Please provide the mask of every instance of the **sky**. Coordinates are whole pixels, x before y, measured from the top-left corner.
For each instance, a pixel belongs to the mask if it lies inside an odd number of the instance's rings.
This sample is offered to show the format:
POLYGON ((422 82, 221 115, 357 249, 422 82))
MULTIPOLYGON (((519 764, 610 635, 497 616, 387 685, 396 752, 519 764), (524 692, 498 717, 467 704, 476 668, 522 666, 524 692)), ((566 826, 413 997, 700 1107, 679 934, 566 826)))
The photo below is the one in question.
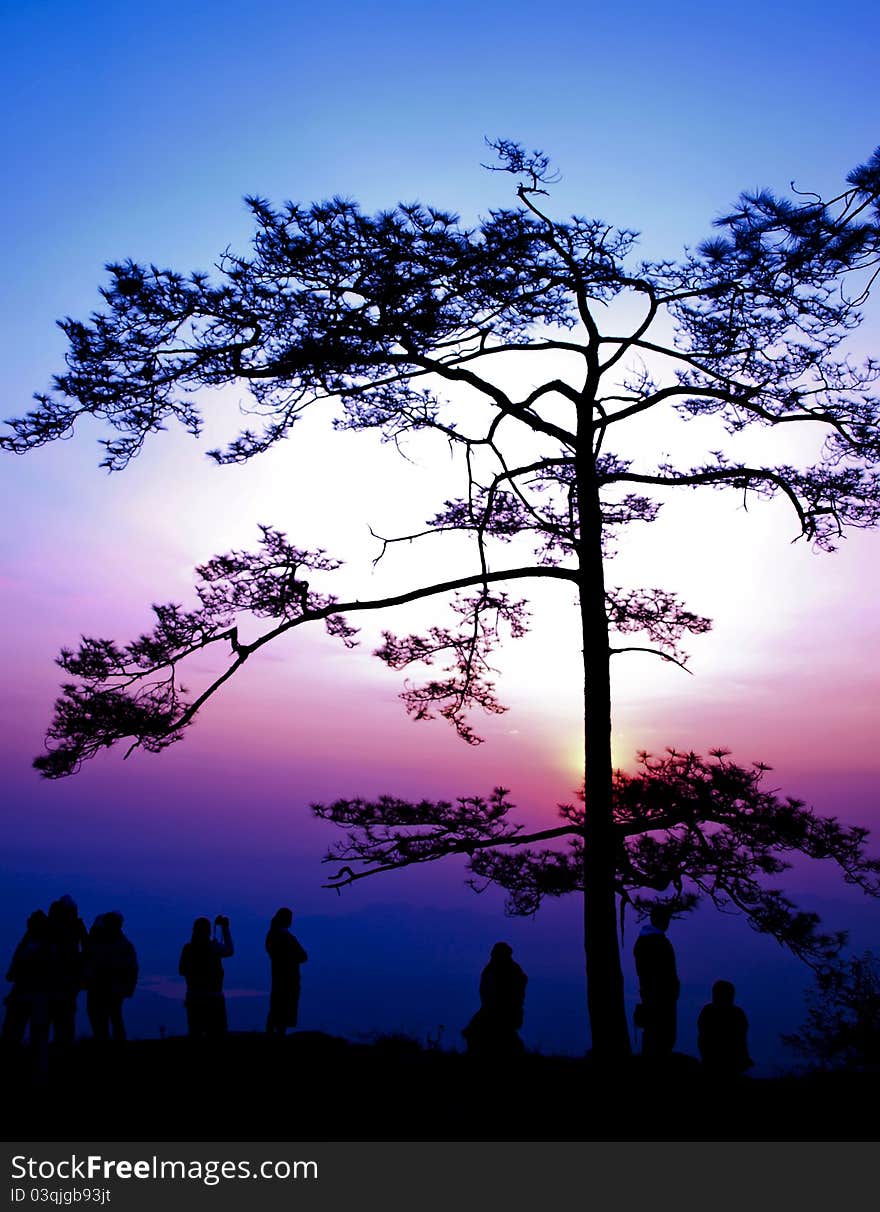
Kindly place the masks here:
MULTIPOLYGON (((9 954, 29 909, 71 890, 86 917, 120 906, 142 957, 143 986, 132 1009, 144 1032, 183 1029, 175 959, 195 914, 230 912, 239 952, 226 966, 233 1025, 254 1026, 266 1007, 262 932, 278 904, 291 904, 311 959, 301 1004, 307 1025, 349 1033, 394 1030, 443 1035, 452 1047, 474 1007, 479 970, 496 938, 509 937, 532 980, 524 1036, 530 1045, 578 1051, 585 1045, 578 905, 549 905, 533 922, 504 919, 501 896, 468 892, 455 865, 366 881, 341 897, 321 887, 332 829, 310 818, 309 803, 358 794, 456 796, 507 785, 529 820, 549 820, 579 782, 580 711, 575 622, 567 589, 535 590, 533 631, 498 657, 505 714, 484 724, 484 745, 466 748, 442 722, 412 724, 399 701, 400 678, 369 656, 381 622, 369 622, 357 651, 299 633, 253 662, 203 714, 185 741, 160 756, 107 754, 69 781, 41 783, 32 770, 60 677, 53 657, 82 633, 126 638, 147 626, 151 601, 191 601, 192 567, 215 552, 254 545, 259 521, 346 559, 338 581, 361 594, 412 586, 426 565, 412 547, 396 549, 374 572, 371 535, 418 527, 448 495, 449 456, 435 441, 412 442, 403 458, 368 434, 332 434, 324 418, 307 419, 288 443, 244 467, 216 468, 204 453, 235 422, 235 392, 213 402, 204 442, 168 431, 121 475, 98 470, 97 427, 21 458, 4 455, 2 756, 5 793, 0 949, 9 954)), ((429 8, 341 1, 327 14, 303 3, 151 5, 52 3, 2 6, 6 185, 0 203, 5 248, 3 416, 19 415, 62 365, 64 340, 53 321, 93 310, 106 261, 130 257, 182 269, 210 268, 225 247, 246 248, 250 227, 243 194, 308 201, 343 194, 370 210, 417 198, 474 218, 510 201, 508 179, 483 172, 484 137, 507 137, 548 150, 563 173, 551 205, 639 229, 647 256, 674 255, 710 234, 711 222, 744 188, 797 186, 832 193, 877 144, 875 6, 850 4, 846 20, 820 3, 743 3, 724 16, 699 4, 490 3, 429 8)), ((656 525, 633 529, 613 567, 621 583, 665 585, 714 621, 713 632, 690 642, 693 676, 634 655, 615 671, 615 760, 627 767, 639 748, 730 746, 736 758, 769 762, 774 784, 849 822, 877 828, 878 751, 875 742, 880 534, 854 534, 831 556, 798 544, 786 509, 713 494, 669 502, 656 525)), ((779 1063, 778 1032, 795 1027, 808 973, 741 922, 701 913, 675 927, 683 978, 682 1046, 693 1051, 693 1023, 724 953, 754 1026, 756 1060, 779 1063)), ((877 938, 878 911, 826 873, 797 868, 787 886, 863 948, 877 938)), ((853 342, 858 353, 878 350, 876 307, 853 342)), ((637 440, 649 454, 670 434, 643 430, 637 440)), ((703 435, 675 430, 677 452, 703 435)), ((429 616, 398 614, 400 631, 429 616)), ((628 998, 636 992, 624 938, 628 998)))

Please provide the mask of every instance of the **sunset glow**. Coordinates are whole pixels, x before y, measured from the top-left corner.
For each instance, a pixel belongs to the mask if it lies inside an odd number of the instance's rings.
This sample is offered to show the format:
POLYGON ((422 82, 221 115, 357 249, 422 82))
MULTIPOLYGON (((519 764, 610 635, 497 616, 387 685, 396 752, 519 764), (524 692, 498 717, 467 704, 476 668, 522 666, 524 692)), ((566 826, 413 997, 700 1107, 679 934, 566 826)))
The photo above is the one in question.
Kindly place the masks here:
MULTIPOLYGON (((551 905, 545 925, 505 919, 497 893, 474 899, 455 864, 377 877, 337 897, 321 886, 333 830, 311 818, 309 804, 358 795, 446 799, 507 787, 524 820, 549 825, 583 780, 581 647, 572 587, 565 582, 510 590, 531 600, 531 631, 495 654, 504 714, 473 720, 483 744, 465 746, 442 720, 412 723, 398 699, 404 678, 371 656, 386 626, 404 633, 447 617, 445 600, 357 618, 360 644, 353 651, 306 627, 267 646, 204 709, 184 740, 159 756, 105 752, 70 780, 41 782, 33 769, 62 675, 52 661, 83 634, 129 641, 151 625, 150 603, 194 604, 193 569, 218 552, 255 547, 261 522, 345 562, 319 586, 344 600, 380 597, 462 569, 457 535, 393 545, 376 565, 383 537, 415 532, 463 487, 463 469, 438 433, 381 444, 375 434, 334 431, 330 409, 307 416, 284 443, 241 467, 217 467, 205 453, 249 422, 245 390, 204 393, 205 435, 195 441, 179 429, 155 435, 123 474, 98 471, 100 427, 87 421, 72 439, 2 461, 4 490, 2 754, 7 817, 0 949, 8 955, 34 905, 71 889, 89 916, 119 902, 141 933, 155 991, 167 991, 180 941, 205 903, 231 906, 254 949, 276 905, 292 901, 325 942, 354 919, 366 938, 376 905, 412 914, 409 960, 422 948, 418 915, 436 913, 472 968, 495 937, 513 937, 536 973, 565 983, 567 1025, 554 1036, 548 1011, 537 1037, 577 1051, 583 1038, 579 907, 551 905)), ((822 5, 748 6, 750 20, 731 22, 710 73, 693 71, 692 54, 717 40, 711 13, 629 5, 623 78, 614 14, 565 2, 546 29, 526 4, 449 9, 443 22, 391 3, 377 23, 350 0, 335 8, 332 33, 310 9, 271 2, 258 23, 227 2, 180 11, 162 2, 150 20, 133 6, 21 6, 10 22, 19 54, 9 72, 20 100, 5 152, 15 184, 6 197, 7 266, 4 416, 20 415, 63 367, 64 341, 53 321, 99 309, 104 261, 126 257, 209 271, 226 245, 246 249, 251 224, 239 197, 249 190, 281 200, 357 196, 369 212, 414 197, 475 217, 513 202, 509 181, 481 170, 486 131, 547 148, 564 173, 548 204, 560 216, 574 210, 643 229, 643 254, 674 257, 709 234, 712 219, 745 188, 801 182, 831 191, 878 141, 863 99, 875 91, 876 42, 844 44, 822 5), (835 109, 848 117, 830 130, 829 99, 803 91, 803 78, 834 65, 835 109), (465 52, 455 31, 463 20, 469 33, 465 52)), ((880 533, 853 532, 833 555, 810 551, 783 501, 744 503, 737 493, 668 493, 656 523, 631 525, 606 573, 610 584, 665 587, 714 622, 710 633, 688 638, 689 672, 644 653, 619 654, 613 661, 613 763, 632 771, 638 750, 730 748, 740 762, 767 761, 773 784, 879 836, 880 533)), ((683 465, 716 448, 749 452, 753 434, 730 437, 711 418, 688 422, 666 415, 621 431, 619 453, 649 464, 671 449, 683 465)), ((834 910, 856 941, 876 936, 878 907, 798 870, 793 890, 834 910)), ((773 972, 796 991, 808 979, 740 923, 743 965, 754 947, 754 996, 773 972)), ((529 384, 570 370, 564 361, 506 365, 499 374, 529 384)), ((852 349, 877 355, 880 331, 874 299, 852 349)), ((760 434, 796 461, 811 453, 811 435, 760 434)), ((714 961, 702 940, 688 997, 701 1001, 714 961)), ((264 974, 262 953, 229 982, 248 996, 264 974)), ((770 1008, 759 1048, 764 1063, 775 1058, 779 1025, 770 1008)), ((212 655, 193 660, 188 680, 195 694, 218 667, 212 655)), ((385 954, 374 962, 391 989, 398 978, 385 954)), ((467 417, 468 397, 457 394, 451 404, 467 417)))

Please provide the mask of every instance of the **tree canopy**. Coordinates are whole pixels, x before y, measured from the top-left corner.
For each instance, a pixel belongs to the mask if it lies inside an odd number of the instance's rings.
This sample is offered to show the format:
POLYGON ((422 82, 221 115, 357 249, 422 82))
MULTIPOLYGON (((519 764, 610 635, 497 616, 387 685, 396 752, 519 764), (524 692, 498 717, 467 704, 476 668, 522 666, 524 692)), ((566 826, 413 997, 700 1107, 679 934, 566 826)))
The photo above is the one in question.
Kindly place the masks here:
MULTIPOLYGON (((263 198, 247 198, 257 228, 250 257, 223 253, 218 279, 128 262, 110 264, 104 311, 59 323, 69 340, 67 369, 0 443, 17 454, 68 434, 88 414, 110 423, 102 466, 120 471, 169 420, 200 433, 199 391, 234 382, 246 382, 263 423, 209 454, 220 463, 246 461, 289 435, 306 408, 334 401, 336 428, 377 429, 387 441, 419 428, 436 430, 465 453, 467 490, 427 520, 424 535, 456 531, 474 536, 475 567, 451 585, 419 586, 412 597, 475 588, 456 608, 458 626, 400 640, 388 636, 378 655, 395 668, 451 656, 451 675, 405 693, 407 705, 421 719, 437 708, 468 741, 478 739, 466 716, 470 706, 499 707, 481 659, 501 627, 524 628, 522 605, 493 586, 540 575, 577 581, 569 560, 578 553, 576 458, 588 450, 602 497, 601 528, 606 555, 625 524, 654 520, 661 505, 646 489, 732 487, 747 497, 782 495, 791 503, 801 535, 830 550, 848 527, 872 527, 880 517, 877 358, 855 363, 843 347, 878 272, 880 152, 847 176, 848 188, 829 202, 807 193, 792 201, 765 190, 748 193, 716 223, 720 233, 677 261, 636 261, 636 233, 582 217, 552 220, 537 205, 553 178, 547 157, 499 139, 500 168, 519 177, 517 208, 496 210, 470 228, 445 211, 413 203, 369 217, 348 199, 273 209, 263 198), (811 466, 733 463, 720 448, 699 466, 637 465, 606 450, 616 428, 666 404, 687 417, 715 415, 728 432, 807 422, 824 436, 820 459, 811 466), (493 359, 515 353, 557 370, 560 354, 572 357, 574 383, 556 373, 517 399, 491 379, 493 359), (644 315, 630 333, 603 334, 596 318, 601 305, 628 294, 642 300, 644 315), (526 465, 510 465, 503 448, 504 432, 531 430, 536 457, 526 465), (537 561, 530 567, 498 568, 497 547, 516 538, 530 541, 537 561), (466 403, 443 400, 443 385, 470 388, 466 403), (674 339, 650 336, 664 316, 675 325, 674 339)), ((320 620, 346 643, 355 635, 340 616, 371 603, 338 603, 307 580, 339 566, 325 551, 303 551, 266 525, 257 551, 220 554, 198 569, 200 609, 156 606, 156 629, 127 646, 89 638, 59 661, 80 682, 66 686, 41 772, 61 776, 117 737, 154 750, 179 738, 206 696, 185 702, 176 679, 183 658, 211 643, 229 644, 233 669, 262 644, 303 621, 320 620), (240 613, 274 621, 272 629, 245 644, 232 622, 240 613)), ((609 626, 679 660, 681 637, 710 627, 666 589, 605 587, 609 626)))
POLYGON ((799 1030, 783 1036, 783 1042, 808 1062, 821 1068, 834 1067, 875 1069, 880 1059, 880 959, 871 951, 840 960, 822 969, 817 975, 815 984, 806 994, 807 1015, 799 1030))
MULTIPOLYGON (((721 910, 741 912, 755 930, 771 935, 812 966, 825 971, 845 941, 843 933, 823 931, 818 914, 799 910, 783 892, 766 882, 786 872, 793 856, 835 862, 844 880, 872 895, 880 895, 880 861, 866 854, 868 831, 813 812, 803 801, 763 786, 769 767, 757 762, 748 767, 733 762, 726 750, 716 750, 706 757, 670 749, 662 757, 640 753, 636 772, 614 771, 614 822, 617 844, 615 884, 621 907, 632 906, 639 914, 663 898, 675 914, 687 912, 705 899, 721 910)), ((507 789, 497 787, 489 797, 463 797, 455 802, 409 802, 388 796, 372 801, 357 799, 312 806, 317 816, 342 828, 346 835, 328 851, 325 861, 337 866, 327 886, 340 889, 371 875, 456 855, 465 856, 471 886, 480 892, 493 883, 505 889, 510 914, 535 914, 544 899, 584 891, 584 804, 559 806, 561 825, 533 832, 510 819, 513 808, 507 789)))

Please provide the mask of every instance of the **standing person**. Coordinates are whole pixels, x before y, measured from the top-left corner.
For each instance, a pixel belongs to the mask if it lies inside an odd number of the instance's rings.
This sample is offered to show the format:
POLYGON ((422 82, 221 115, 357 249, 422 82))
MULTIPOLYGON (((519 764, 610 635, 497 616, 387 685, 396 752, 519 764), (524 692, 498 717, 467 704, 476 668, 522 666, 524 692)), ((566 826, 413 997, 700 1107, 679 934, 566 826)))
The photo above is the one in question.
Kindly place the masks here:
POLYGON ((634 956, 639 985, 641 1004, 639 1008, 638 1023, 643 1029, 642 1056, 656 1058, 668 1056, 674 1048, 677 1034, 677 1002, 680 991, 674 949, 666 934, 671 918, 671 911, 667 906, 655 905, 651 910, 649 923, 643 926, 634 946, 634 956))
POLYGON ((754 1065, 747 1048, 748 1020, 744 1011, 735 1004, 735 986, 727 980, 718 980, 712 986, 712 1000, 703 1007, 698 1018, 698 1049, 706 1070, 719 1077, 731 1077, 744 1072, 754 1065))
POLYGON ((49 983, 51 972, 51 953, 48 932, 48 917, 41 908, 28 916, 25 933, 16 947, 5 978, 13 985, 5 1000, 6 1007, 2 1030, 2 1040, 9 1044, 21 1044, 27 1030, 31 1045, 37 1052, 48 1038, 49 1020, 49 983))
POLYGON ((86 1007, 94 1038, 100 1041, 108 1041, 111 1035, 115 1042, 125 1040, 126 1034, 122 1010, 123 1000, 133 995, 138 978, 138 964, 135 948, 123 932, 123 915, 116 910, 96 917, 90 932, 85 952, 83 982, 86 989, 86 1007))
POLYGON ((489 962, 483 970, 480 982, 480 1008, 463 1031, 469 1053, 483 1055, 508 1056, 523 1051, 523 1045, 518 1033, 523 1023, 525 993, 528 979, 522 968, 513 958, 512 948, 505 942, 497 942, 492 949, 489 962))
POLYGON ((284 906, 275 913, 266 936, 265 947, 271 961, 271 982, 270 1005, 265 1032, 283 1036, 287 1028, 295 1028, 298 1020, 298 1008, 301 984, 300 965, 308 961, 307 953, 290 930, 293 918, 292 911, 284 906))
POLYGON ((51 970, 49 984, 49 1012, 53 1041, 59 1045, 68 1046, 74 1042, 77 1000, 83 973, 83 955, 88 936, 86 927, 79 915, 76 903, 69 894, 65 894, 50 905, 48 913, 48 936, 51 947, 51 970))
POLYGON ((222 939, 211 938, 211 921, 206 917, 197 918, 193 925, 191 940, 183 946, 179 963, 179 973, 186 979, 186 1005, 188 1033, 191 1037, 218 1037, 226 1034, 228 1027, 223 985, 224 973, 222 959, 233 955, 234 951, 228 917, 217 915, 214 928, 219 927, 222 939))

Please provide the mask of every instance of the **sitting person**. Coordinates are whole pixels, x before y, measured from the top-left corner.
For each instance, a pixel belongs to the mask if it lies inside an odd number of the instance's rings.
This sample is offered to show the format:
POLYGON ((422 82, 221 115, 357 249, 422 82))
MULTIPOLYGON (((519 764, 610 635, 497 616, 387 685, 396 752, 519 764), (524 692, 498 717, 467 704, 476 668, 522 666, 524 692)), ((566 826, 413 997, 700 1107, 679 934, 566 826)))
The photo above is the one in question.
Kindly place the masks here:
POLYGON ((470 1054, 500 1057, 514 1055, 523 1051, 523 1044, 518 1032, 522 1025, 527 978, 521 967, 512 959, 512 949, 508 943, 500 942, 493 945, 490 960, 482 972, 480 983, 480 1008, 462 1032, 470 1054))
POLYGON ((749 1054, 747 1041, 748 1021, 745 1012, 734 1003, 735 995, 734 985, 726 980, 717 980, 712 987, 712 1001, 704 1006, 698 1017, 698 1047, 702 1061, 707 1070, 717 1076, 727 1077, 737 1075, 752 1067, 754 1063, 749 1054))

